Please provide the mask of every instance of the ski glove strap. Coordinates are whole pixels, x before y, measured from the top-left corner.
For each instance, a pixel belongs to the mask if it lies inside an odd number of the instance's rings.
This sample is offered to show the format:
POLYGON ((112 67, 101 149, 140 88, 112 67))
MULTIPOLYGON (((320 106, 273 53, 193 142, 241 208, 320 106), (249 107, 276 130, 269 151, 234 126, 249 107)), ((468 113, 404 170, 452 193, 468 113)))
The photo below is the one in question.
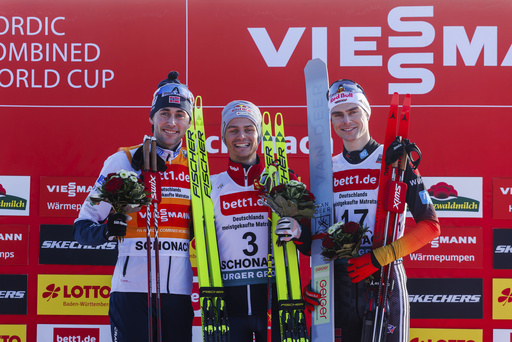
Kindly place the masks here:
POLYGON ((321 296, 320 294, 313 291, 311 287, 311 284, 307 284, 309 285, 303 287, 302 294, 306 307, 309 312, 312 312, 316 306, 320 305, 320 300, 321 296))
POLYGON ((302 230, 300 224, 294 219, 290 217, 284 217, 279 219, 276 225, 275 233, 278 237, 278 244, 283 246, 285 242, 294 240, 294 241, 299 239, 301 235, 302 230))
POLYGON ((128 217, 124 214, 116 213, 111 215, 107 218, 107 222, 104 231, 104 236, 107 240, 112 241, 116 236, 122 237, 126 235, 128 217))
POLYGON ((380 266, 372 251, 359 257, 349 259, 347 268, 348 274, 351 279, 352 283, 357 283, 375 273, 379 269, 381 265, 380 266))

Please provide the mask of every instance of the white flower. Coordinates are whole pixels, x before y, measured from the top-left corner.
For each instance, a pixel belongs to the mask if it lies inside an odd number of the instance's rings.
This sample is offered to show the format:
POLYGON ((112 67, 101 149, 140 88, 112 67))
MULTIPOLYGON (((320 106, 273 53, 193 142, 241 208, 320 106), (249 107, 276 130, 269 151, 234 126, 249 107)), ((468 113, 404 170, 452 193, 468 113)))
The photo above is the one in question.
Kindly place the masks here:
POLYGON ((339 222, 338 222, 331 226, 328 230, 328 234, 331 235, 335 233, 343 224, 341 221, 339 222))
POLYGON ((128 178, 132 181, 132 182, 137 183, 137 177, 132 175, 128 178))
POLYGON ((119 174, 121 178, 125 179, 129 177, 130 176, 128 171, 124 170, 120 170, 119 172, 118 170, 118 174, 119 174))
POLYGON ((296 180, 290 180, 288 183, 288 185, 295 187, 301 185, 302 183, 296 180))

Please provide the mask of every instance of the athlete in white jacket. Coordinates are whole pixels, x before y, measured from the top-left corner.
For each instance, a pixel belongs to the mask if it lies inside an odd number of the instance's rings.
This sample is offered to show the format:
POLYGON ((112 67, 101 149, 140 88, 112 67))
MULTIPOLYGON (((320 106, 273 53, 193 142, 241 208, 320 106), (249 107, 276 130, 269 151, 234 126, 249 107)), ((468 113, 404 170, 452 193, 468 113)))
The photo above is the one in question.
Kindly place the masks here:
MULTIPOLYGON (((192 282, 193 278, 188 249, 190 238, 190 185, 187 177, 179 177, 180 173, 188 177, 188 166, 185 147, 181 140, 190 126, 193 97, 187 87, 179 82, 177 72, 171 72, 166 80, 161 81, 154 95, 149 119, 157 145, 158 171, 161 177, 162 190, 162 201, 159 206, 159 235, 162 332, 162 340, 190 342, 192 338, 192 327, 193 311, 191 302, 192 282)), ((74 224, 74 238, 83 245, 99 245, 118 236, 124 236, 124 241, 118 243, 119 254, 112 279, 109 313, 113 341, 130 342, 148 341, 148 306, 146 222, 146 210, 130 213, 131 221, 123 214, 113 214, 111 205, 104 202, 93 206, 86 200, 74 224)), ((136 146, 132 148, 124 148, 107 159, 91 193, 95 193, 103 183, 108 174, 117 172, 122 169, 136 172, 139 176, 142 163, 142 148, 136 146)), ((152 253, 153 292, 156 291, 154 253, 152 253)), ((156 312, 153 312, 153 328, 156 329, 156 312)), ((152 334, 156 339, 156 331, 152 334)))

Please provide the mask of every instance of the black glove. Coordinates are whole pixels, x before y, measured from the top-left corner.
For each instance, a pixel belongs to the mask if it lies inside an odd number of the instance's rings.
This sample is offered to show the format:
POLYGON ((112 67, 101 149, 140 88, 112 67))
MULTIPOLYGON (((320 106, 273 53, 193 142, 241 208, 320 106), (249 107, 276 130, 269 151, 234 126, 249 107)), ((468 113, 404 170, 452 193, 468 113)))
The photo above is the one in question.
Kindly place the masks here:
POLYGON ((104 230, 104 237, 108 240, 114 240, 114 237, 122 237, 126 235, 127 227, 127 223, 128 217, 124 214, 116 213, 109 216, 104 230))
POLYGON ((394 141, 390 144, 386 151, 386 155, 385 160, 386 164, 388 165, 392 164, 402 157, 406 149, 405 146, 405 142, 401 141, 399 137, 396 137, 394 141))
POLYGON ((386 154, 385 161, 387 165, 393 164, 395 162, 405 154, 406 152, 409 159, 409 161, 412 165, 413 169, 417 168, 420 162, 421 158, 421 152, 415 143, 411 143, 408 139, 403 139, 401 142, 399 137, 396 137, 395 139, 386 150, 386 154))
MULTIPOLYGON (((144 165, 143 158, 143 146, 142 146, 137 149, 132 158, 131 165, 136 171, 140 170, 142 169, 144 165)), ((165 162, 161 157, 157 155, 157 170, 152 170, 155 171, 164 171, 168 168, 165 164, 165 162)))

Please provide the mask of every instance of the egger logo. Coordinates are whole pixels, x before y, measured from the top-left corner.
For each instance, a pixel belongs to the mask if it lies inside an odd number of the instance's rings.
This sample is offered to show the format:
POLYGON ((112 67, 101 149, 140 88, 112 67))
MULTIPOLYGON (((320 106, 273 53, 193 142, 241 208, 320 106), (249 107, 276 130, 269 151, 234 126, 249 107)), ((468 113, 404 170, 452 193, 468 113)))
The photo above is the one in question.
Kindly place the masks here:
POLYGON ((39 275, 38 280, 38 299, 37 308, 38 314, 61 315, 107 315, 109 304, 111 275, 39 275))
POLYGON ((236 193, 224 195, 220 197, 221 205, 221 211, 223 215, 228 216, 232 215, 252 213, 265 212, 267 211, 266 207, 263 205, 262 200, 259 196, 259 192, 253 191, 245 191, 247 192, 236 193))

